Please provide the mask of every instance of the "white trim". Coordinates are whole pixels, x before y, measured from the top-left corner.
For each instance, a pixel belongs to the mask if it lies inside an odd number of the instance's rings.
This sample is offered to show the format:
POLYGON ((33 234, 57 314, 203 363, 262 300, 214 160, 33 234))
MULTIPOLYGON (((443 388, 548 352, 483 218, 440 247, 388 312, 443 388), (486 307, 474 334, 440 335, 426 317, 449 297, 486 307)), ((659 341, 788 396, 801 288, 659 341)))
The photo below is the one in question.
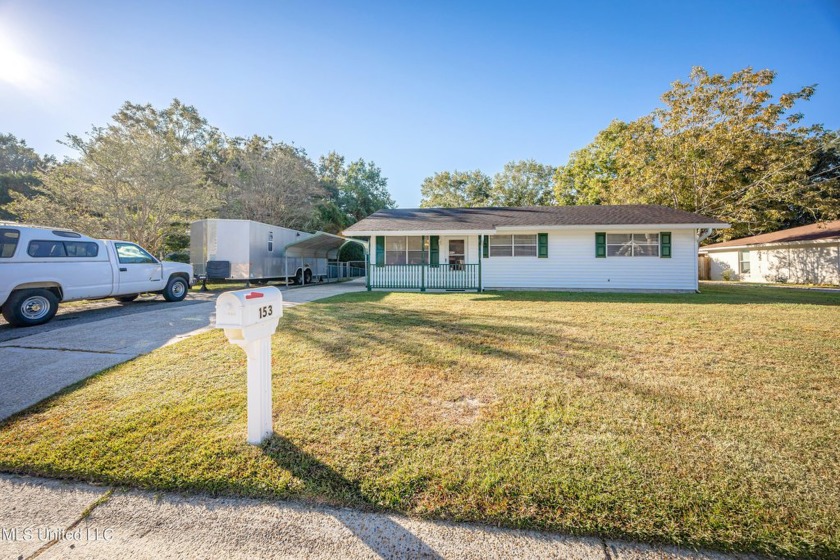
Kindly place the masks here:
POLYGON ((839 242, 840 238, 827 238, 808 240, 784 241, 770 242, 754 244, 732 245, 724 247, 701 247, 699 250, 700 253, 711 252, 717 252, 732 251, 742 249, 762 249, 766 248, 794 246, 799 247, 813 245, 828 245, 839 242))
POLYGON ((490 229, 432 230, 428 229, 408 230, 393 230, 343 231, 342 235, 349 237, 358 236, 400 236, 435 235, 443 236, 452 235, 492 235, 502 232, 507 233, 524 232, 543 233, 561 230, 590 230, 594 229, 600 231, 649 231, 656 229, 665 231, 670 230, 693 229, 721 229, 730 227, 729 224, 684 224, 591 224, 539 226, 535 225, 521 226, 500 226, 490 229))

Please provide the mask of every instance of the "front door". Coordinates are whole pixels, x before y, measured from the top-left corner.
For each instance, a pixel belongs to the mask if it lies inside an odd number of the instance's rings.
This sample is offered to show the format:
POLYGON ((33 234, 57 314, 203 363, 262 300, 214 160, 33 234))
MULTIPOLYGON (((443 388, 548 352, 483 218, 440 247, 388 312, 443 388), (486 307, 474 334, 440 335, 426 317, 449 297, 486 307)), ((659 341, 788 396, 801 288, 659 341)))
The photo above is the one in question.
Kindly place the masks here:
POLYGON ((117 255, 119 271, 118 282, 118 294, 129 294, 163 290, 162 271, 162 264, 138 245, 131 243, 118 242, 113 244, 117 255))
POLYGON ((465 239, 450 239, 448 242, 448 262, 450 266, 450 270, 463 270, 465 262, 465 239))

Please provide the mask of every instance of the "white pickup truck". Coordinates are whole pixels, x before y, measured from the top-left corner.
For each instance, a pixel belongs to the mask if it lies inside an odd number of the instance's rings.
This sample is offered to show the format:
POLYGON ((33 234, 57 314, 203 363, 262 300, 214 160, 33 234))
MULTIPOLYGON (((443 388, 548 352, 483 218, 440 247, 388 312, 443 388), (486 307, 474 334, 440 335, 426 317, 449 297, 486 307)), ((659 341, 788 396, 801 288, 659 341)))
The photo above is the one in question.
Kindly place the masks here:
POLYGON ((5 319, 13 326, 32 326, 48 322, 56 313, 59 302, 86 299, 98 299, 112 297, 122 302, 132 302, 141 293, 160 293, 168 301, 180 301, 184 299, 193 281, 193 270, 191 265, 158 260, 137 244, 121 241, 93 239, 72 231, 7 223, 0 223, 0 308, 5 319))

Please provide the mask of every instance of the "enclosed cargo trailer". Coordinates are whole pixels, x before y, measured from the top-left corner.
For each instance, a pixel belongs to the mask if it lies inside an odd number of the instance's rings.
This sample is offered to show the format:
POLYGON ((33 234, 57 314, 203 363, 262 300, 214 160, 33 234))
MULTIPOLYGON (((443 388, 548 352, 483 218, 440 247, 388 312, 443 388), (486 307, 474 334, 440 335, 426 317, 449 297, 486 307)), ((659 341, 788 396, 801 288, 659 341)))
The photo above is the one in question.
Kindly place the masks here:
POLYGON ((248 220, 216 219, 205 219, 191 223, 190 260, 198 277, 248 281, 286 281, 300 284, 321 281, 328 276, 328 259, 290 256, 286 255, 286 246, 314 235, 310 233, 248 220))

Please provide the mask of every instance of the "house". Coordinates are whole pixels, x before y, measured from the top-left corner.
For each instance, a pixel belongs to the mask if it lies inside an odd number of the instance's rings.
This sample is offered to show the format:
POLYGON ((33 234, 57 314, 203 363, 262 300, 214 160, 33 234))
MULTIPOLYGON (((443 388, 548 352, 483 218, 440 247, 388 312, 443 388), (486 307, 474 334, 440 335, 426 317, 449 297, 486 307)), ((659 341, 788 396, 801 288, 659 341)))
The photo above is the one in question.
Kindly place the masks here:
POLYGON ((655 205, 616 205, 612 206, 574 206, 391 209, 377 212, 344 230, 343 235, 370 239, 368 289, 450 290, 519 289, 553 289, 619 291, 661 291, 692 292, 698 290, 697 259, 698 243, 715 229, 729 227, 726 223, 702 215, 655 205))
POLYGON ((755 282, 781 282, 840 285, 840 220, 829 222, 814 224, 708 245, 700 249, 700 255, 706 255, 711 259, 710 278, 714 280, 728 279, 755 282))

